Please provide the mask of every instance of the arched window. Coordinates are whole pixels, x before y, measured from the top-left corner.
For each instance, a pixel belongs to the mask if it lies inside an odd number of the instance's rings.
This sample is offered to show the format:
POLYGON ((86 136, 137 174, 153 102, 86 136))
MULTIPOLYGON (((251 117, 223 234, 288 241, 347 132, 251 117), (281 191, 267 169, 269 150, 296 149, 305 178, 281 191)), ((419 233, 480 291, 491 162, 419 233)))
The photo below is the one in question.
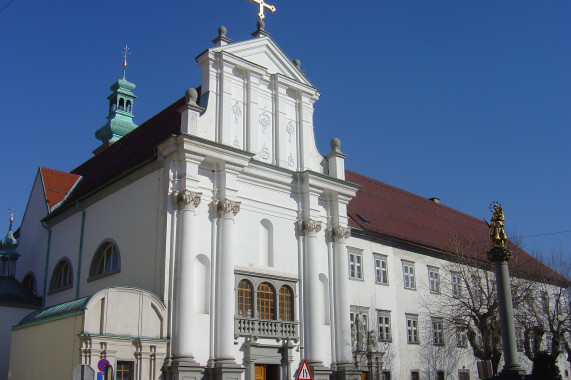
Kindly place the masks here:
POLYGON ((250 318, 253 317, 253 286, 249 281, 245 280, 241 280, 238 286, 238 315, 241 317, 246 317, 250 318))
POLYGON ((268 283, 264 282, 258 286, 257 297, 257 310, 259 319, 275 319, 275 291, 273 287, 268 283))
POLYGON ((91 280, 112 274, 120 271, 119 254, 116 245, 111 242, 105 242, 100 245, 95 254, 92 261, 89 274, 89 280, 91 280))
POLYGON ((279 294, 279 315, 281 320, 286 321, 294 321, 293 310, 293 293, 292 289, 288 286, 283 285, 280 289, 279 294))
POLYGON ((34 272, 30 272, 25 275, 25 276, 22 282, 25 288, 30 291, 33 295, 37 295, 37 285, 35 277, 36 276, 32 273, 34 272))
POLYGON ((118 110, 123 110, 124 108, 124 100, 125 99, 121 98, 120 97, 119 102, 118 110))
POLYGON ((72 280, 73 276, 71 264, 67 258, 64 258, 59 261, 54 270, 51 278, 50 285, 50 292, 56 292, 67 289, 72 287, 72 280))
POLYGON ((130 100, 127 100, 126 105, 126 112, 132 113, 130 112, 132 112, 132 104, 130 100))

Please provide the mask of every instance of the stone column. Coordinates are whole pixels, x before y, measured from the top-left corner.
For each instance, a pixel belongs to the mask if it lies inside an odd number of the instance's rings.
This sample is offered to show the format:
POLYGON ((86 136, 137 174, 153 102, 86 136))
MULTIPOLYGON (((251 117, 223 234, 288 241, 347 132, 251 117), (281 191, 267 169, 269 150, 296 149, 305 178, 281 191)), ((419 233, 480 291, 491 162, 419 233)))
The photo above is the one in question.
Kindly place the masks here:
POLYGON ((196 238, 195 223, 195 210, 201 200, 201 193, 184 190, 175 194, 175 200, 179 213, 179 242, 174 283, 175 290, 174 295, 174 314, 172 375, 172 379, 200 379, 203 370, 194 359, 192 344, 194 340, 193 333, 193 303, 194 291, 193 286, 194 270, 193 266, 195 253, 194 243, 196 238))
POLYGON ((350 229, 342 226, 337 226, 330 229, 330 236, 333 242, 333 268, 334 298, 333 303, 335 323, 335 341, 336 355, 335 359, 337 372, 335 377, 338 379, 360 379, 360 372, 356 370, 352 361, 351 333, 350 320, 349 274, 348 271, 348 255, 346 243, 346 239, 350 237, 350 229))
POLYGON ((488 253, 488 259, 495 263, 495 269, 500 318, 500 323, 502 335, 502 345, 504 357, 504 367, 500 373, 501 378, 519 378, 526 373, 520 365, 517 356, 517 352, 513 308, 512 297, 509 277, 508 262, 513 253, 503 246, 494 246, 488 253))
POLYGON ((326 346, 321 339, 320 329, 321 325, 319 317, 323 311, 318 308, 324 303, 320 298, 319 268, 317 234, 321 229, 321 223, 312 219, 306 219, 298 222, 299 231, 304 237, 304 283, 303 287, 304 293, 304 314, 303 318, 304 328, 304 355, 313 374, 313 379, 328 379, 330 372, 323 364, 323 350, 326 346))
POLYGON ((236 256, 234 240, 234 218, 240 210, 240 202, 233 201, 227 199, 217 200, 212 203, 214 215, 220 219, 217 267, 216 308, 216 318, 215 327, 216 335, 214 371, 216 379, 222 380, 239 378, 244 369, 234 361, 234 327, 235 305, 235 292, 234 257, 236 256))

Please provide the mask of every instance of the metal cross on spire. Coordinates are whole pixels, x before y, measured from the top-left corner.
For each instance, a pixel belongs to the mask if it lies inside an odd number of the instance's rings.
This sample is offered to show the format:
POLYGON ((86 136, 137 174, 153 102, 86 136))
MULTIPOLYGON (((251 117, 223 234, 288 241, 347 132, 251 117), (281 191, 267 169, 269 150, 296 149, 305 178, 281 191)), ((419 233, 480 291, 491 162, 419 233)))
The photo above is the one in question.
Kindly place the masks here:
POLYGON ((123 64, 123 79, 125 76, 125 70, 127 66, 127 55, 130 55, 131 53, 129 50, 128 46, 127 44, 121 52, 123 56, 124 59, 123 64))
POLYGON ((10 230, 12 230, 12 225, 14 218, 14 213, 16 210, 12 204, 12 207, 8 209, 10 212, 10 216, 9 220, 10 224, 10 230))
POLYGON ((259 4, 259 11, 258 16, 259 20, 261 20, 265 17, 264 12, 264 7, 273 13, 276 9, 275 6, 272 6, 265 3, 264 0, 248 0, 259 4))

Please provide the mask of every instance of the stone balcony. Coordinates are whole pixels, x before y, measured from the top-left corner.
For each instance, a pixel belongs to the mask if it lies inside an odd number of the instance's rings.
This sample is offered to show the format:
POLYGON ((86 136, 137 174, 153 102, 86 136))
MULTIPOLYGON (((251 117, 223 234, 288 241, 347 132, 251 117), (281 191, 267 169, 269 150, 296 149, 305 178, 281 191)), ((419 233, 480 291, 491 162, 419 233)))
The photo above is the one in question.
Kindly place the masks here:
POLYGON ((235 317, 235 336, 246 336, 256 338, 264 338, 287 339, 295 340, 299 339, 299 334, 298 329, 299 323, 292 321, 266 320, 255 319, 251 318, 235 317))

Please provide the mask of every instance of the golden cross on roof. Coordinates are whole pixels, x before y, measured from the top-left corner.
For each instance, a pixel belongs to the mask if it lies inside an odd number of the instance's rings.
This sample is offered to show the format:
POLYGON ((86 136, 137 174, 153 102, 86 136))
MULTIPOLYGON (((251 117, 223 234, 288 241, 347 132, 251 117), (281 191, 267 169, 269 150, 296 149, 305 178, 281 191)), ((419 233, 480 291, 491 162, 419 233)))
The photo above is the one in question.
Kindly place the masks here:
POLYGON ((129 50, 128 45, 125 45, 124 49, 121 52, 123 56, 124 59, 123 64, 123 79, 125 79, 125 73, 127 65, 127 55, 130 55, 131 53, 129 50))
POLYGON ((272 13, 276 10, 275 6, 272 6, 265 3, 264 0, 248 0, 259 4, 259 11, 258 16, 259 20, 261 20, 265 17, 264 12, 264 8, 265 8, 271 11, 272 13))

